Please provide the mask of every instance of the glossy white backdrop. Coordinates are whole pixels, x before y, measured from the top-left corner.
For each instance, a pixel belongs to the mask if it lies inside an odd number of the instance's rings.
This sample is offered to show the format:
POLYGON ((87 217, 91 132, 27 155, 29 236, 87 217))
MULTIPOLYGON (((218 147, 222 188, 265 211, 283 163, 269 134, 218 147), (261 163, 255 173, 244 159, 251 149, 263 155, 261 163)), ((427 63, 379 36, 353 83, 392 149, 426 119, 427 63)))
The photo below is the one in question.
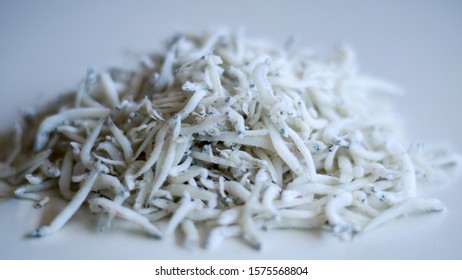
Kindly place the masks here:
MULTIPOLYGON (((121 62, 125 51, 147 51, 161 48, 164 40, 176 31, 186 30, 197 31, 214 26, 245 27, 249 36, 259 37, 282 43, 292 34, 301 39, 302 44, 324 49, 344 40, 355 48, 363 71, 394 82, 406 89, 406 95, 396 100, 396 109, 404 118, 407 136, 410 140, 447 141, 461 154, 462 131, 460 125, 462 98, 462 2, 458 1, 261 1, 172 1, 1 1, 0 5, 0 129, 6 130, 20 114, 24 107, 51 100, 60 94, 74 89, 89 66, 104 68, 121 62)), ((121 229, 97 234, 92 220, 86 219, 87 213, 81 212, 60 232, 52 237, 38 240, 24 237, 32 230, 49 219, 64 205, 60 202, 51 204, 40 210, 33 209, 27 201, 0 199, 0 259, 55 259, 94 258, 121 259, 175 259, 179 258, 258 259, 292 258, 303 259, 435 259, 462 258, 462 204, 461 175, 449 185, 425 191, 425 195, 436 196, 448 205, 447 213, 400 220, 347 242, 338 240, 329 233, 293 231, 279 231, 264 233, 265 249, 258 253, 237 240, 230 240, 215 251, 187 251, 176 245, 176 240, 154 241, 141 234, 121 229)))

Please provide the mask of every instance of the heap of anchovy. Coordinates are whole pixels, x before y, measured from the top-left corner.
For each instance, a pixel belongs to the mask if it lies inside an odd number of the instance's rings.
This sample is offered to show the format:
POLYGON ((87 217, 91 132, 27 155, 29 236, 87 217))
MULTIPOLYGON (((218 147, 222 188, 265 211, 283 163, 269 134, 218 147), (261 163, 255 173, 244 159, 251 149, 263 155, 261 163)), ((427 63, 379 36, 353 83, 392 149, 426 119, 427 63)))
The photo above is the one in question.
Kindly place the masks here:
POLYGON ((139 55, 137 67, 115 68, 108 71, 89 70, 77 91, 52 112, 42 112, 26 117, 23 124, 16 125, 15 145, 9 157, 0 165, 0 178, 16 188, 14 196, 34 201, 39 209, 50 200, 39 192, 48 188, 70 201, 51 223, 35 230, 32 236, 41 237, 53 234, 60 230, 83 204, 100 217, 99 229, 107 229, 120 218, 136 224, 156 238, 173 234, 178 230, 183 233, 185 246, 192 248, 199 246, 214 247, 227 237, 240 236, 256 249, 261 247, 259 231, 282 228, 324 228, 344 238, 373 228, 406 213, 444 210, 444 204, 437 199, 417 197, 418 182, 441 177, 444 169, 461 163, 460 157, 444 146, 416 144, 405 147, 396 128, 397 121, 380 96, 397 93, 399 88, 359 72, 353 52, 344 46, 336 49, 331 57, 323 58, 314 51, 300 48, 290 43, 282 47, 245 37, 239 32, 218 31, 199 35, 181 33, 170 40, 165 53, 139 55), (208 228, 207 236, 201 238, 198 227, 208 228))

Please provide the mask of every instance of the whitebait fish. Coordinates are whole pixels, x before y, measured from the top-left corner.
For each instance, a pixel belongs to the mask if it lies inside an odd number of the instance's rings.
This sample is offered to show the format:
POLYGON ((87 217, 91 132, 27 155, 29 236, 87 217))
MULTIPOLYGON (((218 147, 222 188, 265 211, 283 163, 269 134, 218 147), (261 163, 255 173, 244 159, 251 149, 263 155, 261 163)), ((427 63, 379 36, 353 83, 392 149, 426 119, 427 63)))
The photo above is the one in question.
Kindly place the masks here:
POLYGON ((105 71, 89 70, 73 98, 52 114, 38 114, 34 121, 15 125, 15 144, 9 156, 0 165, 0 179, 17 186, 15 197, 34 201, 37 208, 44 207, 50 197, 37 193, 46 190, 59 194, 69 202, 49 225, 44 225, 31 234, 37 238, 59 232, 81 207, 88 205, 93 213, 100 216, 106 229, 122 218, 137 225, 155 238, 170 237, 179 231, 184 238, 184 246, 193 249, 203 243, 206 248, 215 247, 226 238, 238 236, 256 249, 263 247, 258 231, 285 228, 312 229, 330 231, 342 238, 373 229, 400 216, 417 212, 437 212, 444 209, 444 204, 436 199, 417 197, 420 181, 441 177, 445 169, 460 165, 461 158, 443 146, 412 145, 407 150, 398 137, 396 120, 377 95, 402 93, 398 87, 359 72, 354 55, 349 48, 338 48, 330 58, 296 47, 282 47, 257 41, 225 30, 213 33, 176 35, 170 40, 164 53, 143 54, 138 67, 105 71))

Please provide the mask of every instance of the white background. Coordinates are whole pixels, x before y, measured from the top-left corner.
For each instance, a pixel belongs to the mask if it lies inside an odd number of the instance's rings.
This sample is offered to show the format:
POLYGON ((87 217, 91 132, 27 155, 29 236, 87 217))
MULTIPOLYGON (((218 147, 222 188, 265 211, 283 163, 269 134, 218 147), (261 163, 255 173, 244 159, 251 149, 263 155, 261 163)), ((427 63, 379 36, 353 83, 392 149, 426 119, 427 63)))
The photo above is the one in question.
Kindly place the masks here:
MULTIPOLYGON (((462 99, 462 1, 456 1, 225 1, 1 1, 0 6, 0 129, 8 129, 24 107, 48 100, 74 89, 89 66, 104 68, 121 61, 124 52, 156 50, 174 32, 183 30, 198 31, 213 26, 245 27, 248 35, 283 43, 292 34, 301 39, 302 44, 324 49, 340 42, 347 42, 355 48, 363 71, 394 82, 406 90, 406 95, 396 100, 396 109, 404 118, 408 138, 427 142, 444 141, 451 143, 457 152, 462 153, 460 123, 462 99)), ((462 259, 462 206, 461 175, 456 180, 447 186, 437 186, 435 190, 427 190, 423 193, 442 199, 449 209, 446 213, 400 220, 347 242, 343 242, 324 232, 281 231, 264 233, 265 247, 262 252, 253 251, 238 240, 231 240, 216 250, 191 252, 180 248, 175 240, 154 241, 143 235, 122 229, 97 234, 92 219, 87 220, 84 212, 78 214, 71 223, 55 236, 39 240, 26 238, 27 233, 49 220, 63 204, 56 203, 39 210, 33 209, 30 202, 6 199, 0 200, 0 259, 73 258, 146 259, 208 258, 229 259, 294 259, 440 259, 462 259)))

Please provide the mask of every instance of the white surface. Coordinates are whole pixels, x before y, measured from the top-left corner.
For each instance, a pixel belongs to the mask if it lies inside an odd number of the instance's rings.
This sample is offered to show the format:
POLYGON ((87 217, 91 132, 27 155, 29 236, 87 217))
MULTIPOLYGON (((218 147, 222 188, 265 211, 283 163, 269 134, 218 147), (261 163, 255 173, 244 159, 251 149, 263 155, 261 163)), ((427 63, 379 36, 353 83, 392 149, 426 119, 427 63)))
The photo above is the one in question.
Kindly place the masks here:
MULTIPOLYGON (((158 49, 167 37, 177 30, 196 30, 217 25, 234 27, 245 26, 248 34, 281 43, 292 34, 298 36, 304 44, 324 48, 345 40, 357 50, 360 64, 365 72, 393 81, 407 90, 406 96, 397 100, 396 109, 404 117, 409 139, 450 142, 460 154, 462 131, 460 124, 462 97, 461 71, 462 59, 462 1, 309 1, 170 1, 162 1, 20 1, 0 1, 0 128, 7 129, 25 106, 36 104, 45 97, 49 99, 75 88, 88 66, 105 67, 118 62, 126 50, 138 51, 158 49)), ((342 242, 327 232, 277 231, 263 233, 265 248, 260 252, 256 252, 239 240, 230 240, 216 250, 190 252, 179 247, 174 240, 155 241, 140 233, 122 229, 103 233, 96 233, 93 221, 85 218, 85 213, 79 213, 61 232, 49 238, 33 239, 25 237, 29 232, 50 219, 62 205, 59 201, 40 210, 33 209, 31 202, 5 199, 0 200, 0 259, 81 259, 193 259, 384 259, 462 259, 462 204, 461 175, 451 185, 424 193, 444 200, 449 210, 445 213, 396 221, 371 232, 358 236, 352 241, 342 242)))

